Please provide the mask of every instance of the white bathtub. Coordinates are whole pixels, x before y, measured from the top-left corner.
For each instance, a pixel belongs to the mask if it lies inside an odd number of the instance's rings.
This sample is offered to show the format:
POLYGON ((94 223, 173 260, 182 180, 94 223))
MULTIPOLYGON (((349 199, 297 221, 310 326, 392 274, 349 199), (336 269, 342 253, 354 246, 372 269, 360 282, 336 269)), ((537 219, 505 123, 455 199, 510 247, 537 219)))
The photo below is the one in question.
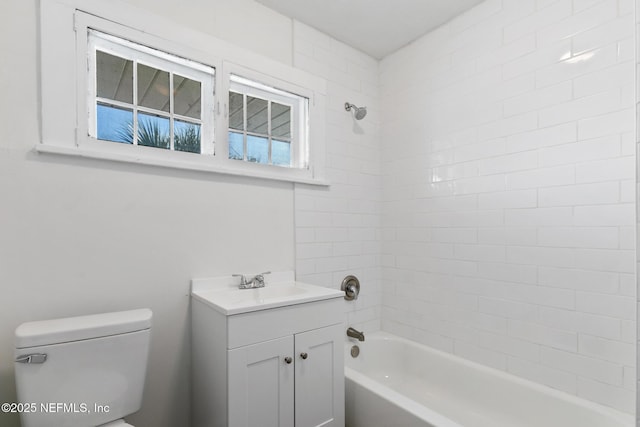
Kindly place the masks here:
POLYGON ((366 335, 366 341, 358 344, 361 350, 358 358, 352 358, 349 351, 354 342, 348 344, 345 349, 346 397, 346 427, 566 427, 634 427, 633 417, 497 370, 474 363, 386 333, 378 332, 366 335))

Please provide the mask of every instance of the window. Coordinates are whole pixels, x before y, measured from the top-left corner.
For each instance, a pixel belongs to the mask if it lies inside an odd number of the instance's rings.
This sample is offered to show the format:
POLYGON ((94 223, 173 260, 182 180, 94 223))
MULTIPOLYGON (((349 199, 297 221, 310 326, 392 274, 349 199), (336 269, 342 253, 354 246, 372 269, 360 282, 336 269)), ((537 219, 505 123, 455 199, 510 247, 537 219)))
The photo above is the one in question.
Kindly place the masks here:
POLYGON ((324 133, 326 82, 318 77, 177 24, 130 5, 123 4, 115 8, 98 1, 74 0, 49 0, 41 4, 41 47, 42 143, 36 147, 37 152, 68 155, 199 171, 248 176, 256 178, 324 185, 324 133))
POLYGON ((213 102, 214 68, 184 59, 93 30, 88 31, 89 52, 88 82, 91 101, 89 108, 89 135, 100 140, 194 153, 213 154, 213 102))
POLYGON ((305 97, 282 91, 236 75, 231 73, 228 106, 228 158, 278 166, 305 169, 308 165, 306 133, 306 119, 309 100, 305 97))

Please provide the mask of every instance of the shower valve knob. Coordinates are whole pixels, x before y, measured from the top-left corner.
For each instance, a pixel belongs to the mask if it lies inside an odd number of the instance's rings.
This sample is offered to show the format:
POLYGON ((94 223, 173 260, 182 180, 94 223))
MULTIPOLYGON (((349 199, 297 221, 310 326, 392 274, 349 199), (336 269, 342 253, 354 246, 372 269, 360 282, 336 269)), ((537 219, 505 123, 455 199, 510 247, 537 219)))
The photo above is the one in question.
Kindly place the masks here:
POLYGON ((344 298, 349 301, 357 299, 360 291, 360 283, 358 279, 354 275, 349 275, 344 278, 341 284, 341 290, 345 292, 344 298))

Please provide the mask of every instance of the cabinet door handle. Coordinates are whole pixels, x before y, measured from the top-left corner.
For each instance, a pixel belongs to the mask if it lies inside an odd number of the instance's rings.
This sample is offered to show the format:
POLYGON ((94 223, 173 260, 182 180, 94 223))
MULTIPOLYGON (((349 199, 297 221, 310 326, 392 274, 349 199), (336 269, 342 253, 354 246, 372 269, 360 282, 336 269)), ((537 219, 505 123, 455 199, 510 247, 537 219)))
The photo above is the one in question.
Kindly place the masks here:
POLYGON ((284 360, 286 363, 287 364, 291 364, 292 362, 292 358, 290 357, 285 357, 284 360))
POLYGON ((306 352, 302 352, 300 355, 300 357, 304 360, 306 360, 308 358, 308 354, 306 352))

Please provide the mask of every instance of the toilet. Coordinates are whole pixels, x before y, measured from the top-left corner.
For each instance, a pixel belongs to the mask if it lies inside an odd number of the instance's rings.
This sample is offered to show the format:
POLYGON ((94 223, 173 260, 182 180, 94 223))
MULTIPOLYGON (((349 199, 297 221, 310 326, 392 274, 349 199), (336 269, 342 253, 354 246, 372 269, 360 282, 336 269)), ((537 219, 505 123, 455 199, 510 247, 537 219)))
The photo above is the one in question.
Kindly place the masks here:
POLYGON ((138 411, 141 406, 148 359, 152 312, 148 309, 134 310, 24 323, 15 330, 15 370, 17 393, 17 402, 27 405, 21 412, 22 427, 48 427, 55 426, 78 427, 130 427, 122 418, 138 411))

